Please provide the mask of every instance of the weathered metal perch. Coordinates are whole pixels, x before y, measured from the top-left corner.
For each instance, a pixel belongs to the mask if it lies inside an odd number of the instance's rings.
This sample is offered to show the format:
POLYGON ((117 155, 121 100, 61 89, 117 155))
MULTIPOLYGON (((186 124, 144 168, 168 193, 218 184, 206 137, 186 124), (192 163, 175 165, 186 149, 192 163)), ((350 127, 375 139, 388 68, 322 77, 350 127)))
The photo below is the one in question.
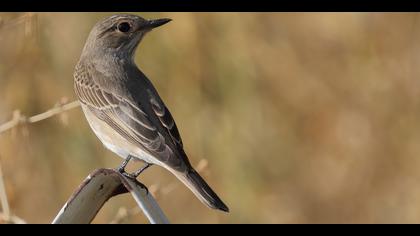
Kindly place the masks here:
POLYGON ((52 223, 55 224, 86 224, 91 222, 105 203, 108 200, 114 196, 130 192, 133 197, 145 215, 152 224, 166 224, 170 222, 168 220, 153 197, 142 184, 123 175, 117 171, 112 169, 98 169, 90 174, 73 194, 60 211, 52 223))

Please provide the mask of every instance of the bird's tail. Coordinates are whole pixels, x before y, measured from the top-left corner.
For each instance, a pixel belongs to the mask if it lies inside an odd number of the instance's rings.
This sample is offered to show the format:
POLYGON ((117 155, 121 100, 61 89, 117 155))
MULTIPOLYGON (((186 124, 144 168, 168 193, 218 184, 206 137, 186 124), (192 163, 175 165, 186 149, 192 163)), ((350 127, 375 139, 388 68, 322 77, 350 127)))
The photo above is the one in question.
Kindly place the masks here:
POLYGON ((209 207, 215 209, 221 210, 222 211, 229 212, 229 209, 222 201, 217 195, 208 185, 205 181, 195 170, 191 168, 188 172, 184 173, 177 173, 176 175, 193 193, 197 196, 199 200, 209 207))

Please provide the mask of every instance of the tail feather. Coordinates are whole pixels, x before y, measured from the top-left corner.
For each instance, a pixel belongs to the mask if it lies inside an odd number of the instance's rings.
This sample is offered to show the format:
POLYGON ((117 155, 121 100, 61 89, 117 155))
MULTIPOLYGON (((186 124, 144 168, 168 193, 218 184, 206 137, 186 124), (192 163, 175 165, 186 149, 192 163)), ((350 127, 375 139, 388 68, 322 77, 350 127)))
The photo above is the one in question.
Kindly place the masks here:
POLYGON ((201 176, 193 169, 192 169, 185 173, 179 173, 175 175, 197 196, 199 200, 209 207, 215 209, 217 209, 222 211, 229 212, 229 209, 209 186, 201 176))

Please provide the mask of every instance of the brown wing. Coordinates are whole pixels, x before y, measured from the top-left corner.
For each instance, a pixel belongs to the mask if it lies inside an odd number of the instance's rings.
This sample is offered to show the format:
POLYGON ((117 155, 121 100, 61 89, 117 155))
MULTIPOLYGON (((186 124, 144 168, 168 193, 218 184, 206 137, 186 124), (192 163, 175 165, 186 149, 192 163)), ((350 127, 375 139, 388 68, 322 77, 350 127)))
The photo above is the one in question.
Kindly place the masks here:
MULTIPOLYGON (((77 66, 74 76, 75 78, 75 90, 79 100, 91 110, 97 117, 105 122, 128 141, 142 148, 142 149, 174 169, 182 170, 185 167, 184 162, 174 154, 174 152, 165 137, 166 135, 159 130, 151 120, 151 117, 143 111, 142 107, 138 104, 117 94, 106 91, 102 88, 91 78, 89 73, 85 70, 83 66, 77 66)), ((179 134, 176 129, 174 130, 170 120, 164 113, 158 113, 163 114, 162 119, 164 118, 168 121, 161 122, 164 127, 169 126, 168 130, 171 136, 182 145, 179 134)))
POLYGON ((178 146, 183 147, 182 139, 181 138, 178 130, 174 120, 171 114, 168 109, 163 103, 164 102, 158 102, 153 96, 150 100, 151 104, 152 104, 152 108, 154 112, 158 118, 160 122, 167 130, 173 142, 178 146))
POLYGON ((169 110, 161 100, 157 100, 158 97, 152 95, 150 101, 154 113, 159 120, 159 124, 165 128, 172 145, 171 145, 177 154, 179 158, 181 158, 186 165, 190 167, 190 163, 187 156, 184 151, 183 146, 182 140, 175 122, 169 110))

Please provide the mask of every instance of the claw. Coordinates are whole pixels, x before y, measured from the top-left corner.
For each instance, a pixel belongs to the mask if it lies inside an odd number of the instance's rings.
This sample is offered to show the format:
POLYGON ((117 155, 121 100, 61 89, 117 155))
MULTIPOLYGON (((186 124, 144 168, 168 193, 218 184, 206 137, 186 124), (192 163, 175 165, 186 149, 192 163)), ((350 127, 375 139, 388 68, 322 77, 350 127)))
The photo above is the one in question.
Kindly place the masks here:
POLYGON ((132 157, 130 154, 122 163, 117 169, 117 171, 123 174, 125 173, 125 169, 129 162, 132 158, 132 157))
POLYGON ((136 177, 135 176, 131 174, 126 172, 122 172, 122 176, 123 175, 128 178, 134 180, 136 180, 136 177))
POLYGON ((123 175, 128 178, 134 181, 143 188, 146 189, 148 195, 149 192, 147 187, 143 184, 137 181, 137 177, 145 170, 151 166, 152 164, 147 163, 140 169, 133 173, 127 173, 125 170, 125 169, 132 157, 133 156, 129 155, 116 170, 123 175))
POLYGON ((130 174, 125 172, 121 174, 125 175, 124 176, 132 180, 132 181, 136 182, 136 184, 143 188, 144 189, 145 189, 147 194, 149 194, 149 190, 148 189, 143 183, 139 182, 133 174, 130 174))
POLYGON ((137 181, 137 184, 141 186, 142 188, 146 190, 146 193, 148 196, 149 192, 149 191, 147 187, 142 183, 137 181))

